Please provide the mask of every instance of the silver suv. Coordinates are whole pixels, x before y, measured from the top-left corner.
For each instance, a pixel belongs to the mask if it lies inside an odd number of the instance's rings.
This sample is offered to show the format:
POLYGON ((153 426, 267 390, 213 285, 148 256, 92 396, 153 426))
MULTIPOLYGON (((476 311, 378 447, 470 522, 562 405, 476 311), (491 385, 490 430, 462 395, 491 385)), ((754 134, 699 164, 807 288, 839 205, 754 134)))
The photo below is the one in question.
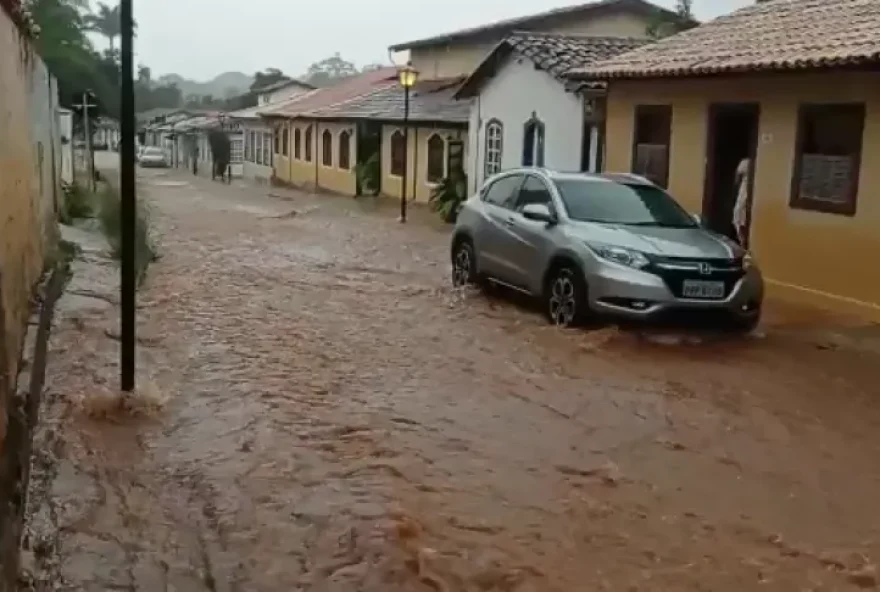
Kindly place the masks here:
POLYGON ((542 169, 513 169, 489 178, 478 193, 463 203, 451 241, 453 284, 480 283, 499 284, 541 299, 550 321, 563 327, 581 324, 596 314, 645 320, 677 311, 722 313, 737 328, 748 331, 759 323, 763 294, 763 278, 751 255, 734 242, 705 228, 665 191, 642 177, 630 174, 561 173, 542 169))

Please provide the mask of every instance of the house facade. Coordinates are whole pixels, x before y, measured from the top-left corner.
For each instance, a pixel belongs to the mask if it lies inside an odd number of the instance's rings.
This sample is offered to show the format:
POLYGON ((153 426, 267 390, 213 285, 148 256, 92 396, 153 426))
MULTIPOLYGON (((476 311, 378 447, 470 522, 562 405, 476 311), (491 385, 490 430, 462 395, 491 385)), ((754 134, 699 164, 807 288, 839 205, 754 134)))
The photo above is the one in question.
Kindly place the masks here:
POLYGON ((701 213, 705 224, 721 232, 731 221, 734 170, 742 159, 750 161, 748 241, 766 277, 771 293, 840 311, 855 312, 880 322, 880 274, 865 270, 864 258, 880 251, 880 169, 870 164, 880 161, 880 12, 854 0, 803 0, 799 2, 771 2, 754 5, 690 31, 573 74, 579 78, 608 80, 607 149, 606 170, 643 173, 666 187, 690 210, 701 213))
POLYGON ((673 15, 669 11, 644 0, 597 0, 591 2, 498 22, 445 34, 398 44, 388 48, 393 52, 409 52, 409 60, 424 79, 448 78, 470 75, 504 39, 518 31, 553 33, 572 35, 646 38, 648 28, 659 14, 673 15))
POLYGON ((566 171, 597 171, 601 164, 604 141, 603 125, 604 89, 601 85, 571 83, 565 76, 569 70, 631 50, 644 44, 643 39, 577 36, 541 33, 517 33, 507 38, 493 50, 464 83, 456 96, 470 101, 467 172, 470 192, 475 192, 489 176, 506 169, 522 166, 543 166, 566 171))
POLYGON ((241 124, 243 144, 242 176, 247 179, 268 183, 272 178, 275 152, 282 152, 274 146, 275 138, 274 130, 267 120, 260 117, 259 110, 281 105, 315 91, 315 87, 297 80, 288 80, 263 88, 257 96, 257 106, 230 113, 229 118, 241 124))
POLYGON ((258 111, 272 131, 272 154, 273 179, 279 183, 318 190, 326 190, 356 196, 356 156, 363 153, 358 144, 362 135, 366 135, 354 120, 339 118, 327 118, 320 115, 323 110, 351 101, 397 84, 397 76, 395 68, 383 68, 347 79, 333 86, 317 90, 289 100, 279 105, 269 105, 258 111))
POLYGON ((467 122, 469 103, 455 100, 454 95, 461 82, 460 78, 419 82, 410 91, 409 120, 408 131, 403 127, 404 109, 404 91, 398 84, 392 84, 376 91, 337 105, 325 108, 312 114, 315 119, 325 122, 347 122, 356 134, 355 141, 358 147, 353 160, 355 164, 346 182, 347 193, 354 195, 375 193, 399 199, 404 193, 410 201, 427 202, 435 188, 454 171, 464 173, 467 150, 467 122), (371 159, 379 161, 374 165, 377 178, 366 183, 361 179, 361 185, 377 185, 369 187, 359 186, 355 168, 371 166, 371 159))

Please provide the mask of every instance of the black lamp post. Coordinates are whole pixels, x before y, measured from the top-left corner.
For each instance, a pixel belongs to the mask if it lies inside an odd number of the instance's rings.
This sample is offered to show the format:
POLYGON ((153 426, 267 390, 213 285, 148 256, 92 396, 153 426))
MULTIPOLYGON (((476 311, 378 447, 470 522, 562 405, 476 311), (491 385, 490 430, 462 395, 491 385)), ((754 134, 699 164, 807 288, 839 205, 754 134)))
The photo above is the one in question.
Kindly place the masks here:
POLYGON ((406 223, 407 203, 408 166, 409 154, 409 122, 410 100, 410 92, 412 88, 416 83, 418 79, 418 71, 413 68, 409 62, 398 71, 399 81, 404 90, 404 116, 403 120, 404 134, 404 165, 402 173, 401 182, 400 223, 406 223))
POLYGON ((121 391, 131 393, 135 387, 136 322, 136 294, 137 282, 135 237, 136 233, 135 113, 133 47, 134 29, 132 0, 120 0, 121 66, 120 152, 121 272, 121 340, 121 391))

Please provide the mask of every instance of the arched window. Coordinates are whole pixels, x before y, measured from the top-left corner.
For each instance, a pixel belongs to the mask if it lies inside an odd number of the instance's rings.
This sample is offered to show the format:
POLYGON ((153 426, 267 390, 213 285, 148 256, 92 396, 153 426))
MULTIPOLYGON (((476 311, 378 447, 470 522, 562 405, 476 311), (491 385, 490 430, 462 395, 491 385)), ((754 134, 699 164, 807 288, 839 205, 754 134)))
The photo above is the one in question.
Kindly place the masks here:
POLYGON ((293 149, 294 153, 294 157, 297 161, 301 159, 301 131, 298 126, 294 131, 293 149))
POLYGON ((308 126, 306 129, 305 134, 304 160, 310 162, 311 162, 312 158, 312 127, 308 126))
POLYGON ((325 129, 322 134, 322 165, 328 167, 332 167, 332 133, 328 130, 325 129))
POLYGON ((406 163, 406 144, 403 132, 399 130, 392 132, 390 143, 391 160, 390 174, 401 178, 404 174, 406 163))
POLYGON ((503 125, 498 119, 491 119, 486 126, 485 139, 485 148, 484 161, 485 175, 487 178, 501 171, 502 166, 503 144, 503 125))
POLYGON ((282 153, 284 157, 288 156, 289 152, 289 130, 287 126, 285 126, 282 131, 282 153))
POLYGON ((350 170, 350 153, 351 149, 350 142, 350 133, 347 131, 342 131, 339 136, 339 143, 338 166, 341 169, 346 170, 350 170))
POLYGON ((427 145, 427 181, 433 183, 437 183, 443 179, 445 172, 445 153, 446 143, 440 135, 436 134, 432 134, 428 140, 427 145))
POLYGON ((523 156, 522 162, 523 166, 531 166, 544 167, 544 124, 537 117, 534 111, 531 117, 524 125, 523 156))

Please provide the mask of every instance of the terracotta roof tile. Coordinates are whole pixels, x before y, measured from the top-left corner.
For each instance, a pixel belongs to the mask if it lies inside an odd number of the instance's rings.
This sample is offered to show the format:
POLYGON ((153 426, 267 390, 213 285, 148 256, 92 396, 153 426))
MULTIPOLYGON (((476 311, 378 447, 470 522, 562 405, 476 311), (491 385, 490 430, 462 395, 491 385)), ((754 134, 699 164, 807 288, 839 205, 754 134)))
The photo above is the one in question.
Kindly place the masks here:
POLYGON ((463 29, 445 34, 420 39, 391 46, 390 51, 401 51, 410 49, 432 47, 482 37, 492 37, 499 40, 517 30, 531 30, 544 28, 575 19, 580 19, 614 12, 644 15, 664 14, 673 15, 671 11, 646 0, 595 0, 590 2, 557 8, 534 14, 502 20, 480 26, 463 29))
POLYGON ((581 68, 602 60, 610 58, 645 45, 648 40, 631 38, 595 36, 586 36, 544 33, 516 32, 505 39, 472 73, 456 95, 462 98, 475 96, 486 79, 493 77, 511 54, 515 54, 530 60, 537 68, 545 71, 564 83, 568 82, 566 76, 573 68, 581 68))
MULTIPOLYGON (((454 95, 462 81, 461 77, 449 79, 424 81, 417 84, 411 91, 409 120, 416 122, 447 123, 464 123, 468 121, 470 101, 455 101, 454 95)), ((309 115, 316 118, 335 119, 368 119, 388 121, 402 121, 404 114, 404 91, 399 85, 395 84, 371 93, 330 107, 314 111, 309 115)))
POLYGON ((308 92, 276 106, 269 106, 258 113, 266 117, 308 117, 310 112, 321 109, 372 93, 379 89, 397 84, 397 72, 395 68, 389 67, 367 72, 340 82, 332 86, 308 92))
POLYGON ((798 70, 847 66, 880 62, 880 0, 770 0, 752 5, 693 29, 598 64, 572 71, 571 77, 597 79, 681 76, 765 70, 798 70))

